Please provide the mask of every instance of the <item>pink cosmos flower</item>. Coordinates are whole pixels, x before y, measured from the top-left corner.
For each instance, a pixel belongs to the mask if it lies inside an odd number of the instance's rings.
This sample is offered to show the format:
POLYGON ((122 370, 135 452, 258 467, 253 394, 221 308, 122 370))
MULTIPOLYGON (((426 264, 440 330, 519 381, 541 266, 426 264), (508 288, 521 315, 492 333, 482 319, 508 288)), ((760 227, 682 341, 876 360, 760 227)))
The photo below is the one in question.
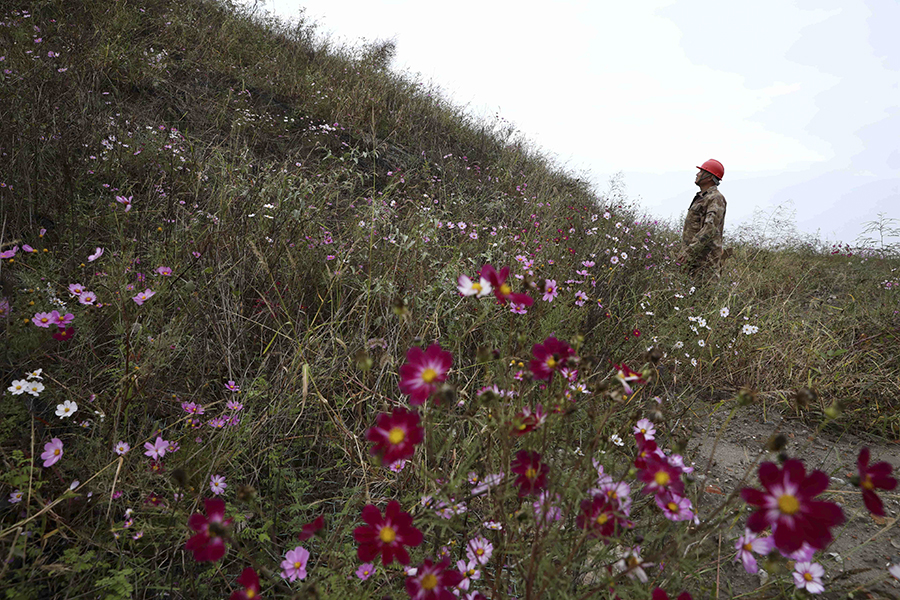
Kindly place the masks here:
POLYGON ((149 287, 143 292, 141 292, 132 298, 138 305, 141 305, 147 300, 155 294, 149 287))
POLYGON ((49 328, 54 322, 54 318, 59 316, 58 311, 54 311, 50 313, 35 313, 34 317, 32 318, 32 322, 39 327, 45 328, 49 328))
POLYGON ((47 468, 53 465, 59 461, 63 454, 63 442, 58 438, 52 438, 50 442, 46 443, 44 447, 44 451, 41 455, 41 459, 44 459, 43 467, 47 468))
POLYGON ((74 314, 68 313, 64 315, 60 315, 56 310, 51 313, 53 316, 53 322, 60 328, 64 328, 74 320, 74 314))
POLYGON ((639 420, 632 430, 634 434, 642 433, 645 440, 653 440, 656 432, 655 426, 652 422, 645 418, 640 420, 639 420))
POLYGON ((812 594, 819 594, 823 593, 825 589, 821 579, 824 574, 824 569, 819 563, 803 562, 797 562, 794 568, 793 577, 795 585, 798 589, 803 589, 812 594))
POLYGON ((130 450, 130 446, 127 442, 119 441, 114 447, 114 451, 120 456, 126 454, 130 450))
POLYGON ((122 196, 116 196, 116 201, 124 205, 125 205, 125 212, 131 211, 132 205, 131 203, 133 196, 126 197, 122 196))
POLYGON ((92 305, 96 302, 97 298, 96 294, 89 291, 85 291, 78 296, 79 303, 83 305, 92 305))
POLYGON ((748 518, 747 527, 754 532, 761 532, 767 527, 772 526, 775 546, 786 552, 792 552, 800 548, 805 540, 815 549, 825 548, 832 540, 830 529, 844 522, 845 518, 841 509, 837 504, 813 499, 827 488, 830 479, 824 472, 816 470, 807 476, 803 462, 796 459, 788 459, 782 469, 772 462, 764 462, 759 466, 758 475, 765 491, 747 487, 741 490, 741 496, 747 503, 759 508, 748 518))
POLYGON ((372 563, 364 563, 357 569, 355 573, 358 578, 363 581, 367 580, 375 571, 375 565, 372 563))
POLYGON ((519 304, 515 302, 509 302, 510 311, 514 314, 527 314, 527 309, 524 304, 519 304))
POLYGON ((478 281, 474 281, 465 275, 459 275, 457 282, 457 290, 464 296, 468 296, 477 295, 478 299, 488 295, 493 291, 489 281, 483 277, 480 277, 478 281))
POLYGON ((18 244, 12 248, 8 250, 0 252, 0 259, 9 259, 13 258, 19 249, 18 244))
POLYGON ((447 569, 450 565, 449 558, 435 564, 429 559, 425 559, 417 569, 415 575, 407 577, 405 585, 411 600, 457 600, 452 592, 460 583, 463 579, 463 575, 455 569, 447 569))
POLYGON ((655 496, 656 503, 663 511, 665 517, 672 521, 681 521, 690 520, 694 518, 691 501, 687 498, 674 493, 662 493, 655 496))
POLYGON ((548 279, 545 281, 542 299, 543 301, 552 302, 554 298, 556 298, 558 294, 558 290, 556 280, 548 279))
POLYGON ((81 295, 85 290, 84 285, 80 284, 73 283, 68 286, 68 290, 72 296, 77 297, 81 295))
POLYGON ((488 540, 481 536, 477 536, 467 542, 466 549, 466 554, 468 559, 484 566, 490 560, 494 547, 488 540))
POLYGON ((767 555, 774 549, 774 540, 770 537, 763 537, 746 529, 744 534, 737 539, 734 546, 738 551, 734 559, 736 561, 741 561, 747 573, 755 575, 758 571, 758 565, 754 553, 763 556, 767 555))
POLYGON ((646 462, 645 467, 638 472, 638 478, 646 484, 642 492, 659 494, 666 493, 672 493, 680 495, 684 493, 684 484, 681 478, 681 470, 670 465, 667 461, 658 459, 656 456, 651 456, 646 462))
POLYGON ((292 550, 287 552, 285 560, 281 562, 282 571, 281 576, 291 582, 298 579, 303 580, 307 575, 306 568, 309 557, 309 551, 299 545, 292 550))
POLYGON ((94 253, 88 256, 88 262, 92 262, 96 260, 102 256, 104 252, 104 249, 100 247, 97 247, 94 253))
POLYGON ((211 475, 210 486, 211 492, 215 495, 223 495, 227 486, 224 476, 216 475, 211 475))
POLYGON ((168 267, 164 266, 159 266, 155 271, 158 275, 165 276, 171 276, 172 274, 172 269, 168 267))
POLYGON ((164 440, 159 435, 154 443, 146 442, 143 447, 148 450, 144 454, 154 460, 158 460, 161 459, 169 448, 169 442, 164 440))
POLYGON ((237 385, 235 381, 231 380, 230 380, 226 383, 225 388, 233 392, 239 392, 241 388, 237 385))
POLYGON ((189 527, 197 533, 189 539, 185 546, 186 550, 193 552, 196 562, 215 562, 224 557, 226 550, 225 534, 227 534, 227 528, 231 523, 232 519, 224 519, 226 501, 216 498, 204 500, 205 509, 207 514, 195 513, 190 516, 188 522, 189 527))
POLYGON ((410 396, 410 405, 422 405, 437 388, 437 384, 445 381, 447 373, 451 367, 453 358, 450 352, 442 350, 439 344, 432 344, 425 352, 419 346, 413 346, 407 353, 407 362, 401 366, 399 371, 400 377, 399 387, 401 392, 410 396))
POLYGON ((630 395, 634 392, 630 385, 631 382, 638 383, 645 383, 640 374, 633 371, 626 365, 624 363, 620 365, 615 365, 617 372, 615 376, 620 382, 622 384, 625 394, 630 395))

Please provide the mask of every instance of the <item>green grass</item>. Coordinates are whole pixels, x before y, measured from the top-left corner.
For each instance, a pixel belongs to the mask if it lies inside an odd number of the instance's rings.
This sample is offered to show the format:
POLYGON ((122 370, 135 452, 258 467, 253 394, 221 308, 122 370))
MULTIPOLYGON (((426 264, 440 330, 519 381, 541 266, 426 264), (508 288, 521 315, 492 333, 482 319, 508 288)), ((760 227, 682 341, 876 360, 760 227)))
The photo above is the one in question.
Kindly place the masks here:
MULTIPOLYGON (((726 509, 694 528, 666 521, 633 478, 631 428, 642 415, 657 421, 663 446, 678 447, 681 433, 664 429, 696 401, 712 406, 751 387, 767 408, 819 425, 832 405, 843 411, 828 427, 890 439, 900 438, 897 259, 872 253, 850 256, 801 241, 778 249, 740 240, 721 280, 695 286, 673 263, 680 233, 644 214, 613 189, 602 196, 537 152, 512 128, 477 122, 430 85, 404 78, 384 67, 391 48, 344 48, 318 36, 312 24, 263 23, 229 4, 151 0, 139 5, 81 0, 33 0, 0 14, 0 251, 27 244, 36 249, 0 263, 0 280, 8 308, 0 325, 0 370, 5 388, 40 367, 45 388, 38 396, 5 394, 0 402, 0 484, 5 498, 21 489, 23 501, 0 508, 1 591, 11 598, 224 597, 246 565, 258 569, 267 598, 288 594, 277 567, 303 524, 325 514, 324 536, 303 543, 311 552, 308 578, 289 587, 304 594, 340 598, 403 595, 403 575, 395 565, 360 585, 353 536, 363 505, 397 498, 426 535, 413 564, 447 546, 456 562, 474 533, 491 534, 498 552, 478 586, 499 597, 584 597, 606 590, 612 579, 597 570, 642 537, 647 559, 679 566, 650 573, 657 585, 709 597, 714 556, 707 533, 732 517, 726 509), (443 404, 422 410, 427 439, 405 470, 394 474, 371 458, 366 433, 378 414, 407 403, 398 390, 398 371, 410 346, 437 343, 454 354, 443 404), (609 546, 587 538, 574 523, 581 502, 596 479, 591 457, 632 483, 635 527, 609 546), (185 548, 188 516, 208 497, 210 475, 225 475, 232 531, 226 559, 197 565, 185 548), (567 528, 536 526, 530 499, 519 500, 508 468, 520 449, 538 451, 547 460, 567 528), (532 347, 552 334, 577 347, 579 377, 590 394, 571 401, 558 375, 547 389, 514 377, 532 358, 532 347), (456 277, 476 274, 484 264, 511 265, 516 289, 536 299, 526 315, 457 294, 456 277), (75 337, 60 342, 30 321, 35 312, 72 312, 75 337), (526 437, 510 436, 509 424, 521 409, 541 403, 547 422, 526 437), (507 472, 505 483, 487 499, 469 496, 468 473, 507 472), (620 363, 645 368, 649 382, 624 398, 612 366, 620 363), (155 473, 141 447, 159 435, 181 445, 155 473), (449 503, 466 498, 470 510, 447 521, 418 504, 423 493, 449 503), (236 397, 244 404, 239 427, 207 425, 236 397), (62 461, 45 469, 39 456, 52 437, 66 444, 62 461), (75 282, 94 292, 101 306, 81 305, 67 290, 75 282), (204 405, 203 427, 191 429, 182 401, 204 405), (552 303, 540 300, 543 279, 555 279, 562 292, 552 303), (477 394, 491 384, 520 391, 512 400, 477 394), (66 399, 78 403, 76 416, 63 420, 53 413, 66 399), (801 387, 816 390, 808 407, 798 408, 793 398, 801 387), (666 353, 657 365, 644 358, 651 345, 666 353), (121 460, 111 449, 121 439, 133 447, 121 460), (131 299, 148 287, 156 293, 141 306, 131 299), (495 534, 480 526, 489 517, 505 525, 495 534), (133 508, 135 523, 125 529, 125 508, 133 508), (240 395, 224 389, 228 379, 241 385, 240 395), (608 440, 614 432, 627 442, 621 449, 608 440), (132 197, 129 212, 115 197, 132 197), (610 254, 628 255, 612 266, 610 254)), ((649 597, 649 586, 615 577, 623 597, 649 597)), ((791 584, 770 584, 769 595, 790 594, 791 584)))

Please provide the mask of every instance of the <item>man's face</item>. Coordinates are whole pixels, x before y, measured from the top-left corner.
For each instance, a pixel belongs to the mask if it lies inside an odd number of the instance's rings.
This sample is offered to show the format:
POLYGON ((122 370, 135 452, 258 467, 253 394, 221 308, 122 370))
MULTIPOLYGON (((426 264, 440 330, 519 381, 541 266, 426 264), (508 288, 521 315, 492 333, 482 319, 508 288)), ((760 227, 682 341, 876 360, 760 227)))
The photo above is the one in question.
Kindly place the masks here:
POLYGON ((705 173, 702 169, 698 169, 698 171, 695 178, 695 185, 699 185, 701 181, 705 178, 705 173))

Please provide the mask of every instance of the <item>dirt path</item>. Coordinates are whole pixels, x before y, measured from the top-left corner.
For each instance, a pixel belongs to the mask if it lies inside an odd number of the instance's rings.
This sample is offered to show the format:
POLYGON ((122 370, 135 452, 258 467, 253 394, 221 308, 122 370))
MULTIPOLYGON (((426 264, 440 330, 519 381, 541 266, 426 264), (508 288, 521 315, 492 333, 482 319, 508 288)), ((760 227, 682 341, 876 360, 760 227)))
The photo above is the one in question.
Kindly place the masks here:
MULTIPOLYGON (((693 417, 693 434, 685 455, 694 462, 705 492, 700 505, 700 515, 709 514, 739 483, 775 431, 785 434, 788 442, 784 450, 789 456, 804 460, 808 471, 814 468, 822 470, 832 477, 827 496, 842 505, 847 523, 834 532, 836 539, 830 547, 815 556, 826 571, 825 582, 826 592, 820 598, 847 598, 846 591, 839 593, 838 588, 860 585, 886 575, 887 564, 900 564, 900 526, 897 522, 900 511, 900 489, 879 494, 884 501, 886 518, 873 517, 864 507, 859 490, 848 481, 856 471, 856 459, 861 447, 869 446, 873 462, 887 461, 893 465, 896 473, 900 466, 900 443, 892 443, 845 434, 834 434, 829 431, 815 435, 815 430, 798 419, 769 410, 764 422, 760 405, 739 408, 718 441, 713 462, 707 478, 703 478, 716 437, 727 417, 727 410, 723 408, 704 417, 693 417), (860 544, 872 539, 861 549, 860 544)), ((748 575, 739 562, 734 562, 734 540, 740 535, 748 514, 745 510, 734 529, 722 531, 721 560, 719 566, 720 598, 748 597, 779 597, 779 587, 764 586, 766 575, 748 575)), ((900 583, 892 580, 868 589, 873 595, 856 595, 863 598, 900 598, 900 583)), ((760 487, 754 467, 744 485, 760 487)), ((764 451, 761 460, 775 460, 775 455, 764 451)), ((744 507, 741 500, 736 506, 744 507)))

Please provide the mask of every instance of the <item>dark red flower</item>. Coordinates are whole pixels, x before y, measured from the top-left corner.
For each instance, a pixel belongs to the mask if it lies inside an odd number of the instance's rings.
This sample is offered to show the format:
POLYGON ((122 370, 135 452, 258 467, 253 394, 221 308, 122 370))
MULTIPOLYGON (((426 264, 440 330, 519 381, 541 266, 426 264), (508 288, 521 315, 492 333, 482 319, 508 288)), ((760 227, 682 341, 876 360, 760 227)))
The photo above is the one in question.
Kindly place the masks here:
POLYGON ((405 585, 411 600, 456 600, 456 596, 452 592, 465 577, 457 570, 448 570, 451 561, 447 558, 436 564, 426 558, 418 568, 414 576, 407 577, 405 585))
POLYGON ((260 588, 258 576, 252 567, 247 567, 242 572, 237 581, 244 589, 234 591, 228 600, 255 600, 260 597, 260 588))
POLYGON ((758 474, 765 491, 749 488, 741 489, 741 496, 747 503, 760 508, 748 518, 747 527, 756 534, 771 526, 775 545, 780 550, 789 553, 801 548, 804 541, 817 550, 824 548, 833 540, 829 528, 842 524, 845 518, 838 504, 813 499, 827 488, 830 479, 824 472, 815 470, 807 476, 803 462, 797 459, 786 460, 783 469, 770 462, 760 464, 758 474))
POLYGON ((74 336, 75 331, 74 327, 68 327, 64 328, 60 327, 57 331, 51 334, 53 338, 59 341, 66 341, 70 339, 74 336))
POLYGON ((226 544, 227 528, 233 520, 224 518, 225 508, 225 500, 217 499, 206 499, 204 503, 207 514, 195 513, 190 516, 188 522, 189 527, 197 533, 189 539, 185 546, 186 550, 193 551, 196 562, 214 562, 223 558, 226 552, 226 544))
MULTIPOLYGON (((618 501, 613 501, 605 495, 600 494, 581 501, 580 512, 576 520, 576 524, 579 528, 589 532, 590 537, 596 537, 609 538, 615 536, 619 530, 627 527, 628 523, 620 511, 618 501)), ((608 544, 608 540, 603 540, 608 544)))
MULTIPOLYGON (((652 593, 651 600, 669 600, 669 596, 665 591, 660 588, 655 588, 652 593)), ((688 592, 684 591, 675 600, 692 600, 692 596, 688 592)))
POLYGON ((639 433, 635 436, 638 449, 638 454, 633 463, 637 469, 646 469, 649 460, 653 458, 665 461, 666 457, 658 447, 654 439, 646 440, 643 434, 639 433))
POLYGON ((567 366, 567 361, 570 356, 574 356, 574 351, 566 342, 558 340, 554 337, 549 337, 541 344, 534 344, 532 351, 534 359, 530 361, 529 366, 536 380, 551 380, 554 371, 559 370, 567 366))
POLYGON ((439 344, 433 344, 424 351, 419 346, 414 346, 407 351, 407 362, 401 366, 399 371, 400 377, 399 387, 401 392, 410 396, 410 405, 422 405, 437 388, 439 383, 445 381, 447 373, 451 367, 453 358, 450 352, 442 350, 439 344))
POLYGON ((483 266, 479 276, 484 278, 490 282, 493 291, 500 304, 505 305, 507 301, 529 307, 533 305, 533 299, 526 294, 517 293, 513 293, 511 287, 506 282, 510 271, 509 267, 503 267, 499 273, 490 265, 487 264, 483 266))
POLYGON ((857 461, 859 480, 858 486, 862 489, 862 495, 865 506, 872 514, 879 516, 885 516, 882 500, 876 493, 875 489, 882 489, 888 491, 895 489, 897 485, 897 479, 891 476, 892 466, 885 461, 869 466, 870 452, 866 446, 860 452, 857 461))
POLYGON ((542 405, 538 404, 533 411, 530 407, 525 407, 516 415, 512 419, 511 427, 514 434, 520 436, 534 430, 543 424, 546 420, 547 415, 544 413, 542 405))
POLYGON ((363 562, 371 562, 380 552, 384 566, 389 565, 395 558, 400 564, 409 565, 409 556, 404 546, 414 547, 420 545, 424 539, 422 533, 412 525, 412 518, 410 514, 401 510, 399 503, 395 500, 391 500, 387 505, 384 515, 373 505, 367 505, 362 512, 362 519, 367 525, 358 527, 353 531, 354 539, 359 543, 358 550, 358 558, 363 562))
POLYGON ((519 486, 518 496, 523 497, 546 488, 546 479, 549 472, 549 467, 545 464, 541 463, 541 455, 536 452, 523 450, 518 452, 511 464, 511 471, 519 475, 514 482, 519 486))
POLYGON ((652 455, 646 460, 644 468, 638 471, 637 476, 640 480, 646 484, 642 493, 674 493, 682 496, 684 492, 684 484, 681 478, 681 469, 670 465, 667 460, 659 459, 656 455, 652 455))
POLYGON ((320 515, 313 521, 302 526, 301 531, 297 536, 300 541, 304 541, 310 538, 324 527, 324 517, 320 515))
POLYGON ((424 429, 419 425, 421 417, 414 411, 408 411, 402 408, 395 408, 390 415, 383 413, 378 416, 375 426, 367 430, 366 438, 374 444, 370 451, 374 455, 379 456, 384 464, 390 464, 396 461, 412 457, 415 451, 415 446, 424 440, 424 429))

